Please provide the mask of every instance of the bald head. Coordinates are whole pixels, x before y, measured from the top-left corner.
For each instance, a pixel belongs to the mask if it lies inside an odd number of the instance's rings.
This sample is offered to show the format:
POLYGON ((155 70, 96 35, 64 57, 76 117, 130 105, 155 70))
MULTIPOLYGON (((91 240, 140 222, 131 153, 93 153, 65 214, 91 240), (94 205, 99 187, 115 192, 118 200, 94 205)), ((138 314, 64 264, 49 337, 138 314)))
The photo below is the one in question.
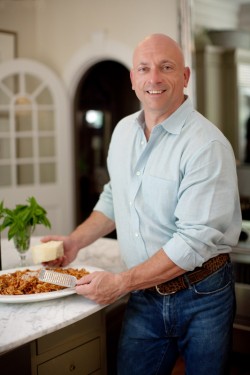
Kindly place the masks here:
POLYGON ((156 50, 168 51, 168 54, 174 54, 176 60, 177 58, 183 67, 185 63, 183 53, 178 43, 174 40, 168 36, 164 34, 156 33, 158 34, 153 34, 146 37, 138 44, 134 51, 133 60, 133 65, 135 66, 138 58, 138 54, 139 56, 143 50, 144 51, 156 50))

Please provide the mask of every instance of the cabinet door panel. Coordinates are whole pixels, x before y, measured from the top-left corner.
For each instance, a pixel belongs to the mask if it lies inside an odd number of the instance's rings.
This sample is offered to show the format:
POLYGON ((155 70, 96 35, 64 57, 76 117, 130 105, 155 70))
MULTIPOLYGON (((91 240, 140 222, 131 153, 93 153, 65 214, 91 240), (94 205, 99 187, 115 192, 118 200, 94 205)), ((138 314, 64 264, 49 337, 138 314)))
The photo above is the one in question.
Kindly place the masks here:
POLYGON ((52 375, 56 374, 65 375, 86 375, 94 373, 98 374, 101 366, 100 347, 100 339, 98 338, 87 343, 54 358, 38 366, 38 375, 52 375))

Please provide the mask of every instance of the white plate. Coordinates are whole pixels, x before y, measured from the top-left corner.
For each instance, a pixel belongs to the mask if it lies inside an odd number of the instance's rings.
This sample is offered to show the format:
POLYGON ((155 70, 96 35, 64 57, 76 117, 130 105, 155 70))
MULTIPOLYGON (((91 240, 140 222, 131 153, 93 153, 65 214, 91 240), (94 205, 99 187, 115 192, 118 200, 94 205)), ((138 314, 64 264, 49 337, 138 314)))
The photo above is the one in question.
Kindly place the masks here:
MULTIPOLYGON (((75 293, 75 288, 69 288, 61 290, 44 293, 40 293, 23 295, 0 295, 0 303, 28 303, 32 302, 45 301, 58 298, 61 298, 75 293)), ((41 266, 26 266, 28 267, 17 268, 0 271, 0 275, 6 274, 9 273, 13 273, 18 270, 23 270, 27 269, 34 270, 41 268, 41 266)), ((89 266, 79 265, 74 265, 70 266, 71 265, 67 266, 70 267, 78 269, 83 268, 90 272, 98 271, 102 271, 102 269, 89 266)))

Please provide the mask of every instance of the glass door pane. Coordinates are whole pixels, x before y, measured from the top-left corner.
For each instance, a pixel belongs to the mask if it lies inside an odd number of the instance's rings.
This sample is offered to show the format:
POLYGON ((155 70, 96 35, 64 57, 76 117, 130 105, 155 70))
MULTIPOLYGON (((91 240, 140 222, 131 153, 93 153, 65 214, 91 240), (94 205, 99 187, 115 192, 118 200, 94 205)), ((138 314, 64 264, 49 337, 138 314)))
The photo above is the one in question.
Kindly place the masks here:
POLYGON ((5 175, 0 177, 0 186, 17 185, 31 185, 41 183, 47 183, 56 182, 56 160, 55 162, 56 150, 55 123, 53 96, 48 86, 36 76, 29 74, 20 73, 11 75, 3 79, 0 83, 0 170, 5 175))

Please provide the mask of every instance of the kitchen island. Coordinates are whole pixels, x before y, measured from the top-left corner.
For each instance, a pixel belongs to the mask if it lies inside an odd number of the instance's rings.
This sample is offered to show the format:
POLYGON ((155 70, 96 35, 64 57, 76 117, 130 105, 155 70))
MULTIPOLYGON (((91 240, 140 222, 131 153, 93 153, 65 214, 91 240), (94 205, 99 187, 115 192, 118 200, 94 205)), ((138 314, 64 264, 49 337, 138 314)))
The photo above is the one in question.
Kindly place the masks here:
MULTIPOLYGON (((106 369, 105 336, 106 329, 105 324, 105 309, 110 308, 98 304, 75 294, 66 297, 29 303, 0 303, 0 367, 3 368, 1 362, 7 357, 9 364, 12 356, 16 351, 17 357, 30 357, 30 374, 48 374, 52 373, 69 374, 86 374, 90 373, 97 374, 105 374, 106 369)), ((119 272, 126 268, 120 259, 118 245, 116 240, 103 238, 79 252, 76 260, 69 266, 78 266, 95 267, 115 272, 119 272)), ((12 269, 18 265, 18 255, 11 242, 2 239, 2 259, 3 269, 12 269)), ((31 242, 31 246, 39 243, 39 237, 34 237, 31 242)), ((30 251, 27 257, 28 266, 32 264, 30 251)))
MULTIPOLYGON (((10 375, 20 373, 24 375, 36 374, 41 375, 74 374, 107 374, 107 359, 116 357, 106 347, 107 340, 113 340, 119 329, 119 325, 126 301, 122 299, 109 306, 101 306, 75 294, 62 298, 37 302, 12 304, 0 303, 0 365, 1 373, 10 375)), ((110 271, 119 272, 126 269, 119 256, 119 248, 116 240, 108 239, 100 239, 90 246, 80 251, 77 258, 71 265, 91 267, 96 267, 110 271)), ((242 279, 241 272, 236 272, 237 316, 235 322, 234 352, 244 353, 248 350, 249 334, 249 309, 249 281, 242 279)), ((241 271, 244 265, 243 274, 249 278, 249 273, 244 268, 250 264, 250 237, 248 242, 240 243, 233 250, 231 257, 237 271, 241 271)), ((3 268, 8 269, 16 267, 18 263, 18 255, 11 242, 2 239, 2 253, 3 268)), ((40 237, 32 238, 32 245, 39 244, 40 237)), ((30 252, 28 258, 28 265, 32 264, 30 252)), ((108 375, 115 373, 108 366, 108 375)), ((112 347, 116 347, 116 343, 112 342, 112 347)))

